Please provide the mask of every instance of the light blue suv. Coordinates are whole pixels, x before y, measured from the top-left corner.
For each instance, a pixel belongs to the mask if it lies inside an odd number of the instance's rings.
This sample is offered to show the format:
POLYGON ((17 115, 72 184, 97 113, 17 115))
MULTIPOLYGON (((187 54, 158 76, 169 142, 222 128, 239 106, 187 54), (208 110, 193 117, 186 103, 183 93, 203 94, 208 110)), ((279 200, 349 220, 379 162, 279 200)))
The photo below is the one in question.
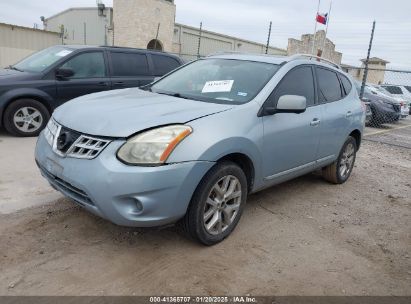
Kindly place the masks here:
POLYGON ((145 88, 126 89, 93 94, 75 99, 59 107, 38 139, 35 158, 42 174, 53 187, 89 211, 119 225, 145 227, 179 223, 190 236, 206 245, 211 245, 221 241, 231 233, 239 221, 249 194, 321 168, 325 179, 336 184, 344 183, 350 176, 360 144, 366 115, 350 77, 333 65, 308 56, 276 57, 259 55, 221 54, 202 59, 185 65, 145 88))

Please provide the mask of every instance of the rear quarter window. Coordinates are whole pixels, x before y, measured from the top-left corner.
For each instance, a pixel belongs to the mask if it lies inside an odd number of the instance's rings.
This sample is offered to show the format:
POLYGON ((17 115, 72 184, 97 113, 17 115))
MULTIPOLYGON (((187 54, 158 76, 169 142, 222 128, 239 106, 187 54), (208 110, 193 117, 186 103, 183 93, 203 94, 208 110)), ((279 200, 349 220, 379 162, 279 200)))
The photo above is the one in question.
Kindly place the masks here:
POLYGON ((349 94, 350 93, 352 89, 352 85, 350 80, 345 76, 341 74, 340 75, 339 73, 340 77, 343 87, 344 91, 345 95, 344 93, 345 96, 349 94))
POLYGON ((151 54, 152 58, 154 67, 154 70, 155 76, 162 76, 166 74, 175 69, 181 65, 179 61, 174 58, 166 56, 151 54))

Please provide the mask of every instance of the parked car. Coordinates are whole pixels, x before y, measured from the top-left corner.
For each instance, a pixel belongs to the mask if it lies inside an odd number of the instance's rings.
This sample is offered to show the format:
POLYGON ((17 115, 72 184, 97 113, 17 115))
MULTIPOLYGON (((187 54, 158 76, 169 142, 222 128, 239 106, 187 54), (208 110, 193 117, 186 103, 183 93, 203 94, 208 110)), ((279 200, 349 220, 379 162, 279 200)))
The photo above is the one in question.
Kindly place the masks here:
POLYGON ((409 86, 389 85, 382 85, 380 86, 392 95, 396 97, 400 97, 401 99, 406 101, 408 105, 409 111, 410 116, 411 114, 411 87, 409 86))
POLYGON ((339 69, 305 56, 280 57, 234 54, 220 54, 190 63, 142 89, 137 88, 92 94, 68 102, 58 108, 37 142, 35 158, 42 174, 53 187, 91 212, 119 225, 145 227, 163 225, 178 222, 189 235, 208 246, 221 241, 233 231, 239 221, 249 194, 321 168, 325 179, 336 184, 343 184, 350 176, 361 141, 364 126, 365 114, 351 78, 339 69))
POLYGON ((369 85, 369 87, 372 93, 374 94, 391 97, 392 98, 400 105, 401 109, 401 118, 406 118, 409 114, 409 110, 410 112, 409 106, 407 102, 404 98, 398 97, 395 95, 390 94, 390 93, 383 88, 377 85, 369 85))
MULTIPOLYGON (((395 122, 399 120, 401 116, 401 105, 398 101, 391 97, 383 94, 378 94, 374 89, 374 93, 371 89, 367 84, 364 89, 363 101, 369 102, 370 107, 372 115, 370 120, 370 124, 374 126, 378 126, 385 123, 390 123, 395 122)), ((361 82, 356 80, 355 84, 358 94, 360 94, 361 86, 361 82)))
POLYGON ((179 57, 169 54, 152 51, 127 48, 78 46, 64 46, 51 47, 34 54, 14 65, 0 71, 0 126, 4 126, 9 133, 18 136, 37 136, 47 123, 53 110, 70 99, 91 93, 121 88, 136 87, 148 84, 153 81, 155 77, 164 75, 183 64, 183 62, 179 57))

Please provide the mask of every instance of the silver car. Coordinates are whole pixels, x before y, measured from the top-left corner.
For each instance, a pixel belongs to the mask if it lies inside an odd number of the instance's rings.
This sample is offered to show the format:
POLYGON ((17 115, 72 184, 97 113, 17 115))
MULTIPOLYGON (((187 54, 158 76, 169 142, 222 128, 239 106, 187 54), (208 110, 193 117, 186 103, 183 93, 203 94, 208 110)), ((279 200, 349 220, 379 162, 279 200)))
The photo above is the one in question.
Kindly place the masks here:
POLYGON ((75 99, 59 107, 38 139, 35 157, 42 174, 53 187, 92 213, 123 226, 149 227, 177 223, 182 226, 188 235, 206 245, 211 245, 220 242, 232 232, 239 221, 249 194, 321 168, 326 181, 336 184, 343 184, 353 171, 356 154, 360 146, 365 120, 365 113, 351 78, 335 66, 307 56, 279 57, 237 54, 220 54, 189 63, 143 89, 127 89, 93 94, 75 99))

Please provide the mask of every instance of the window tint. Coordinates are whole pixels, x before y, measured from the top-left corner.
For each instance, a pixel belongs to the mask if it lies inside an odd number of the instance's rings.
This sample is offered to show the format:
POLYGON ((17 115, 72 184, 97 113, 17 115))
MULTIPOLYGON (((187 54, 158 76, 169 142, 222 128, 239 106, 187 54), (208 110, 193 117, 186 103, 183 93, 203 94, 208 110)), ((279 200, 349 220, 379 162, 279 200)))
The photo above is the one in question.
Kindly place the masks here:
POLYGON ((394 86, 387 86, 385 87, 384 85, 384 87, 389 93, 398 95, 402 95, 403 93, 400 87, 394 86))
POLYGON ((314 90, 314 82, 313 75, 311 67, 307 66, 303 66, 292 70, 286 74, 277 87, 274 92, 273 99, 272 97, 273 106, 276 106, 279 98, 284 95, 297 95, 306 97, 307 101, 307 106, 314 104, 315 95, 314 90))
POLYGON ((102 52, 90 52, 88 53, 84 53, 76 56, 65 63, 61 68, 68 68, 73 70, 74 74, 71 78, 97 78, 106 76, 106 68, 105 63, 104 56, 102 52))
POLYGON ((340 100, 342 96, 341 91, 341 87, 336 73, 327 69, 317 68, 319 95, 320 102, 331 102, 335 101, 340 100))
POLYGON ((130 53, 112 52, 111 54, 113 70, 113 76, 134 76, 149 75, 149 69, 146 54, 130 53))
POLYGON ((345 94, 346 95, 347 95, 351 92, 352 86, 351 81, 345 76, 341 74, 340 73, 340 78, 344 88, 345 94))
POLYGON ((155 76, 162 76, 180 66, 180 63, 175 59, 170 57, 158 55, 152 55, 152 58, 154 66, 155 76))

